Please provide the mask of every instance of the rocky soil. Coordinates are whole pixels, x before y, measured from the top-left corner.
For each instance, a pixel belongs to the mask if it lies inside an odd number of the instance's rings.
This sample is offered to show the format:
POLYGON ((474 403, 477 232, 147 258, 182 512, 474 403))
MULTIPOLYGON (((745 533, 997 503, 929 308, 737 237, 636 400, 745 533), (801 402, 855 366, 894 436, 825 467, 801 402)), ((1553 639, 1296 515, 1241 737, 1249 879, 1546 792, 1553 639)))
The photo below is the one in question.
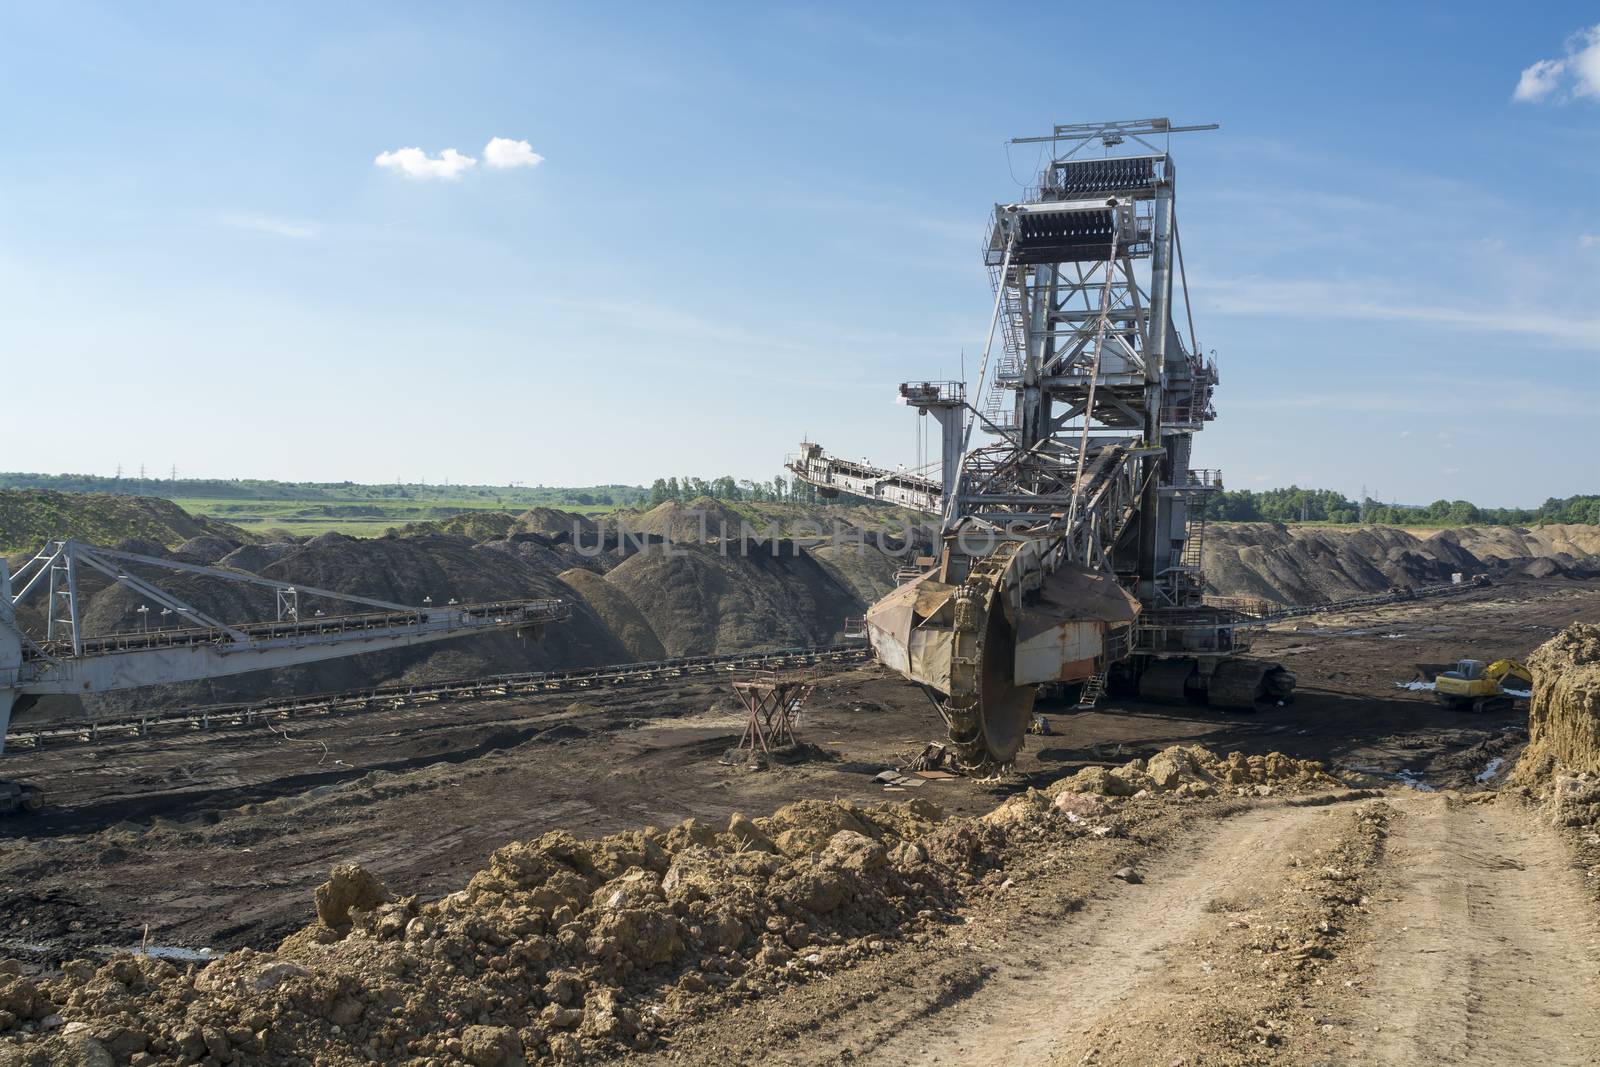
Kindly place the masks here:
POLYGON ((533 1061, 560 1063, 668 1045, 677 1026, 821 980, 905 942, 924 943, 966 909, 1012 889, 1031 857, 1053 850, 1057 864, 1072 864, 1075 843, 1139 837, 1141 825, 1172 820, 1163 802, 1256 797, 1339 785, 1316 765, 1277 754, 1220 759, 1200 748, 1175 747, 1113 769, 1089 768, 1042 791, 1023 792, 981 818, 948 818, 928 800, 861 806, 839 801, 800 801, 757 820, 735 814, 723 828, 690 821, 583 842, 562 831, 502 847, 464 889, 435 902, 396 894, 358 865, 336 865, 314 897, 317 920, 268 954, 243 950, 196 968, 133 954, 100 966, 70 961, 53 976, 0 975, 0 1063, 114 1062, 415 1063, 461 1062, 490 1067, 533 1061))
POLYGON ((1574 623, 1537 650, 1528 660, 1535 677, 1528 745, 1515 770, 1514 780, 1524 798, 1539 804, 1544 819, 1562 833, 1586 869, 1594 897, 1600 901, 1600 624, 1574 623))

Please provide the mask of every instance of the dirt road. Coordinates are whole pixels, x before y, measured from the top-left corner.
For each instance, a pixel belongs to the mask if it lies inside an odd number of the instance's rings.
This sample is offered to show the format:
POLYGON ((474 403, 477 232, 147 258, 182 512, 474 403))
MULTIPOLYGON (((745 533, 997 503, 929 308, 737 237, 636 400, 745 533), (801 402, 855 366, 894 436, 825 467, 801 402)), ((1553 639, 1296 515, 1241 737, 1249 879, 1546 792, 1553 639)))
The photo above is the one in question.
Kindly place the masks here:
POLYGON ((1576 1064, 1600 1062, 1600 932, 1592 902, 1557 838, 1510 805, 1457 805, 1420 797, 1407 799, 1388 846, 1385 873, 1358 963, 1368 979, 1352 1015, 1352 1029, 1370 1034, 1353 1063, 1501 1063, 1576 1064))
POLYGON ((1003 960, 982 991, 910 1028, 885 1021, 885 1039, 861 1062, 912 1065, 961 1063, 982 1067, 1015 1064, 1077 1063, 1089 1049, 1096 1027, 1140 1004, 1171 1011, 1173 998, 1189 994, 1188 946, 1226 926, 1230 915, 1259 901, 1292 852, 1337 815, 1331 808, 1285 807, 1247 813, 1222 822, 1213 835, 1182 844, 1143 873, 1141 884, 1117 883, 1078 918, 1041 929, 1028 963, 1020 959, 1003 960))
POLYGON ((831 990, 796 992, 687 1033, 668 1058, 759 1053, 767 1064, 1000 1065, 1422 1064, 1600 1064, 1600 908, 1559 838, 1509 798, 1471 803, 1452 794, 1404 792, 1273 801, 1190 829, 1139 865, 1136 885, 1107 877, 1115 855, 1059 878, 1022 876, 1014 897, 973 913, 944 945, 835 979, 831 990))

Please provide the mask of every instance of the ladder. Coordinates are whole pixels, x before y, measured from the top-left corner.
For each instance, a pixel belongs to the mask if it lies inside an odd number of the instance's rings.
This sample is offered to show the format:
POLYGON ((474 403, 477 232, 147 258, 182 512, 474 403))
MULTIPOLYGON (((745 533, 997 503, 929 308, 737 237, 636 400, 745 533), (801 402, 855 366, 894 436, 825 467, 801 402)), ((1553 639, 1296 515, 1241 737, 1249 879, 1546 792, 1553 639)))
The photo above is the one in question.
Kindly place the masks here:
POLYGON ((981 411, 990 422, 1003 429, 1011 429, 1015 422, 1015 413, 1011 405, 1012 391, 1007 385, 1020 379, 1026 350, 1025 301, 1021 272, 1014 267, 1003 274, 998 268, 991 268, 991 282, 997 293, 1001 295, 1002 311, 1000 322, 1002 337, 1002 350, 997 362, 994 377, 982 399, 981 411))
POLYGON ((1085 681, 1075 708, 1082 710, 1093 709, 1104 694, 1106 686, 1107 668, 1102 668, 1085 681))
POLYGON ((1187 525, 1186 538, 1179 563, 1185 568, 1197 571, 1202 567, 1204 538, 1207 522, 1206 510, 1202 507, 1197 514, 1191 516, 1187 525))

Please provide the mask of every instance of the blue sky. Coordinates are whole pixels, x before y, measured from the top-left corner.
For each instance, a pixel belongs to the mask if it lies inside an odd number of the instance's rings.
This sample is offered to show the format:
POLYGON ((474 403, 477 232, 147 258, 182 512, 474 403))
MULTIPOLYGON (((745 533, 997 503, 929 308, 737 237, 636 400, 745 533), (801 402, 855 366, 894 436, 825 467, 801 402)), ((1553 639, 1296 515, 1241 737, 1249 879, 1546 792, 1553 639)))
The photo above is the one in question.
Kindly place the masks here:
POLYGON ((0 342, 12 400, 0 433, 0 469, 112 473, 118 464, 190 476, 582 484, 685 474, 769 477, 805 434, 836 451, 889 463, 913 461, 916 416, 891 402, 899 380, 952 374, 981 347, 992 301, 977 249, 987 214, 1031 177, 1037 155, 1002 142, 1064 122, 1161 115, 1223 129, 1174 139, 1182 230, 1201 343, 1221 361, 1220 417, 1198 440, 1196 464, 1222 467, 1231 487, 1308 484, 1414 502, 1445 496, 1511 506, 1600 487, 1600 48, 1595 5, 1147 5, 1127 24, 1092 26, 1058 4, 1010 26, 979 5, 87 4, 1 4, 0 342), (451 177, 411 176, 378 156, 414 146, 433 161, 448 147, 478 162, 451 177))

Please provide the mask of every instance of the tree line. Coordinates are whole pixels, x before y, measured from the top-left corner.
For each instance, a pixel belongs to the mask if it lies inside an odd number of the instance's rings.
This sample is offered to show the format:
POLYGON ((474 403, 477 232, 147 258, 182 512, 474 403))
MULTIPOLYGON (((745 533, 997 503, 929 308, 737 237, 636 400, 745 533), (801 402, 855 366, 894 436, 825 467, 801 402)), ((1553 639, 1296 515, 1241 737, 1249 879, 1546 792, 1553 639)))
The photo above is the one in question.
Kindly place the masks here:
MULTIPOLYGON (((652 507, 668 501, 687 502, 703 497, 730 502, 814 502, 817 498, 815 487, 797 478, 777 476, 770 480, 736 479, 726 475, 710 479, 693 476, 658 478, 649 486, 648 505, 652 507)), ((853 503, 848 497, 841 496, 837 502, 843 504, 853 503)))
POLYGON ((272 501, 480 501, 505 506, 565 505, 636 506, 646 498, 644 487, 618 484, 583 487, 440 485, 422 483, 290 482, 261 479, 211 479, 0 472, 0 489, 43 489, 79 493, 105 493, 173 499, 272 501))
POLYGON ((1322 522, 1340 524, 1370 523, 1388 525, 1436 525, 1441 526, 1496 525, 1524 526, 1553 523, 1600 524, 1600 495, 1576 495, 1565 498, 1550 498, 1536 508, 1483 508, 1464 500, 1438 500, 1426 505, 1409 505, 1381 502, 1370 498, 1360 501, 1352 500, 1335 491, 1290 487, 1284 490, 1223 490, 1212 499, 1209 518, 1226 521, 1322 522))

